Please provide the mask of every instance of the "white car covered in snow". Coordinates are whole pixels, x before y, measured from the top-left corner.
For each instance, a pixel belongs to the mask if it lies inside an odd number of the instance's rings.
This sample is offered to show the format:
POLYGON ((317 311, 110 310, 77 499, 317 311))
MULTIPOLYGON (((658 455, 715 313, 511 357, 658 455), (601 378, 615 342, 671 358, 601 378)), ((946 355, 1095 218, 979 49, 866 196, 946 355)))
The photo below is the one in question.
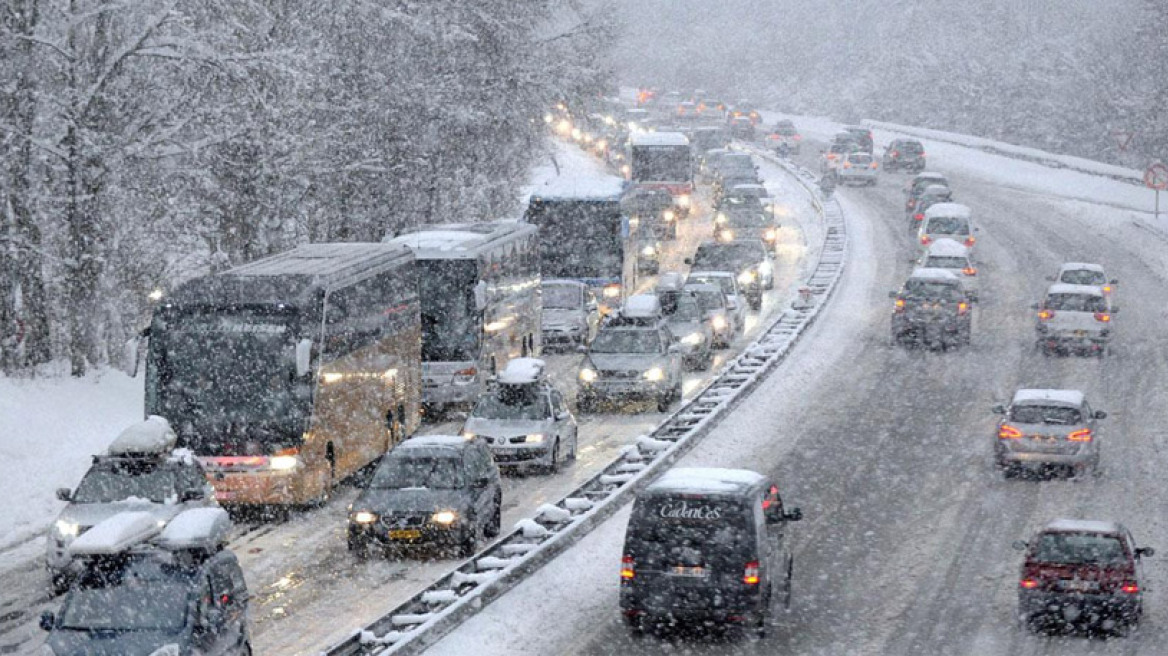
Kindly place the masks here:
POLYGON ((975 234, 976 230, 970 208, 962 204, 956 203, 937 203, 927 209, 918 229, 918 241, 923 250, 935 241, 942 238, 947 238, 958 242, 967 247, 972 248, 976 240, 975 234))
POLYGON ((1103 356, 1111 342, 1113 316, 1118 310, 1110 301, 1099 286, 1056 283, 1050 286, 1042 302, 1032 307, 1038 310, 1036 328, 1038 348, 1046 355, 1069 352, 1082 353, 1103 356))
POLYGON ((942 269, 952 272, 960 280, 962 288, 971 301, 976 301, 979 295, 978 270, 972 257, 969 248, 951 239, 941 238, 932 243, 916 262, 918 267, 933 269, 942 269))
POLYGON ((1114 291, 1114 287, 1118 284, 1118 280, 1108 278, 1103 267, 1099 264, 1079 262, 1067 262, 1061 266, 1057 275, 1047 280, 1054 282, 1077 285, 1091 285, 1098 286, 1106 296, 1110 296, 1114 291))
POLYGON ((57 498, 68 502, 52 526, 46 542, 46 563, 54 593, 64 592, 77 574, 77 564, 69 549, 72 542, 95 525, 115 515, 131 511, 149 513, 161 526, 181 512, 192 508, 217 506, 212 489, 207 482, 203 468, 192 454, 183 449, 175 450, 176 435, 164 417, 152 416, 146 420, 126 428, 110 446, 105 455, 94 456, 93 463, 74 491, 64 488, 57 490, 57 498))

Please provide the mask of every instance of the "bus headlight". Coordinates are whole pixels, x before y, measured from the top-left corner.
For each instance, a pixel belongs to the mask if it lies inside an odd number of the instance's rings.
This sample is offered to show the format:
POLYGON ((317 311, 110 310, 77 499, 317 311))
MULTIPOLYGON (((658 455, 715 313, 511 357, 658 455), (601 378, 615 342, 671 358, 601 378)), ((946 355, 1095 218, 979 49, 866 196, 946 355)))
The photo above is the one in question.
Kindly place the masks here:
POLYGON ((367 511, 358 511, 351 514, 352 522, 359 524, 370 524, 376 522, 378 517, 375 513, 367 511))
POLYGON ((545 438, 544 434, 540 433, 536 433, 532 434, 525 435, 525 443, 542 443, 545 438))
POLYGON ((699 332, 692 332, 681 339, 681 342, 693 346, 697 346, 701 344, 703 340, 703 335, 699 332))
POLYGON ((431 521, 434 523, 444 525, 449 525, 454 523, 457 519, 457 514, 452 511, 440 511, 432 514, 431 521))
POLYGON ((748 285, 754 282, 757 277, 757 273, 753 270, 747 270, 749 271, 744 271, 738 275, 737 280, 740 285, 748 285))
POLYGON ((580 370, 579 375, 580 380, 586 383, 591 383, 595 381, 598 376, 597 372, 593 369, 585 367, 580 370))
POLYGON ((642 255, 648 257, 652 257, 656 255, 656 249, 651 245, 647 245, 641 251, 642 255))
POLYGON ((725 213, 720 212, 715 215, 714 221, 715 225, 719 225, 727 222, 728 218, 725 213))
POLYGON ((269 462, 270 469, 278 471, 285 471, 293 469, 300 465, 300 460, 299 456, 293 455, 279 455, 270 457, 269 462))
POLYGON ((766 229, 763 234, 764 240, 770 241, 774 241, 776 238, 776 231, 773 229, 766 229))
POLYGON ((677 197, 676 201, 678 206, 682 208, 687 208, 691 207, 691 196, 688 194, 684 194, 677 197))
POLYGON ((663 369, 660 367, 653 367, 645 372, 642 377, 651 382, 658 382, 664 380, 665 376, 663 369))

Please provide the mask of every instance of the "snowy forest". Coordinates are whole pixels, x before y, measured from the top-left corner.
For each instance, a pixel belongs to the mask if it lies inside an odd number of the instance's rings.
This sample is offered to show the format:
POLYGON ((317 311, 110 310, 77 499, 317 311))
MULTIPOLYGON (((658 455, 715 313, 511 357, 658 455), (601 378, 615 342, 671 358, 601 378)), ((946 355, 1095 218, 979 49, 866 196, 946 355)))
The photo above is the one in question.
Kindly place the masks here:
POLYGON ((613 82, 604 54, 610 52, 613 35, 606 13, 572 0, 446 0, 442 2, 341 0, 0 0, 0 370, 31 371, 44 362, 67 358, 73 376, 111 360, 148 314, 150 293, 193 275, 220 270, 309 240, 377 240, 405 224, 494 218, 516 212, 516 188, 541 148, 544 110, 559 99, 598 94, 613 82))

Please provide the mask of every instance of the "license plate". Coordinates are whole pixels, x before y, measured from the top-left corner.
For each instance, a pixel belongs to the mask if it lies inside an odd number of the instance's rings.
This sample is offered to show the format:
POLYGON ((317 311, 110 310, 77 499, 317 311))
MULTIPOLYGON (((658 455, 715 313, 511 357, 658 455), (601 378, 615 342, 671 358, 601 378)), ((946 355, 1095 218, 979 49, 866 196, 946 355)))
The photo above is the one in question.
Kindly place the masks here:
POLYGON ((671 575, 673 576, 685 578, 705 578, 708 576, 708 572, 703 566, 674 566, 671 571, 671 575))
POLYGON ((390 530, 388 533, 388 538, 396 540, 406 540, 419 539, 421 536, 421 531, 412 529, 404 529, 400 530, 390 530))
POLYGON ((1077 330, 1072 334, 1077 337, 1085 337, 1088 333, 1084 330, 1077 330))
POLYGON ((1099 586, 1098 582, 1092 581, 1073 580, 1071 581, 1065 581, 1063 585, 1064 589, 1076 592, 1089 592, 1098 590, 1099 586))

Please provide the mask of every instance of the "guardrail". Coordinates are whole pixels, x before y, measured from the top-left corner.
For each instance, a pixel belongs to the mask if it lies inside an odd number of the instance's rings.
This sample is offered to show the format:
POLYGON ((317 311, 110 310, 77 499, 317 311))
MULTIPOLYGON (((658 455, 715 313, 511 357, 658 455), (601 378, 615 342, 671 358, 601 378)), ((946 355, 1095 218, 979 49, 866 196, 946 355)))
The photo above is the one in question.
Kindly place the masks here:
POLYGON ((847 245, 845 220, 836 202, 821 199, 810 172, 753 147, 751 151, 782 166, 808 191, 827 230, 816 266, 804 284, 818 300, 794 305, 783 311, 752 345, 723 367, 721 372, 694 398, 647 435, 640 436, 615 461, 556 503, 541 506, 534 517, 517 522, 514 530, 379 619, 325 652, 330 656, 414 654, 430 646, 472 614, 512 588, 617 511, 636 492, 695 445, 723 415, 738 404, 786 355, 815 318, 834 290, 844 267, 847 245))

